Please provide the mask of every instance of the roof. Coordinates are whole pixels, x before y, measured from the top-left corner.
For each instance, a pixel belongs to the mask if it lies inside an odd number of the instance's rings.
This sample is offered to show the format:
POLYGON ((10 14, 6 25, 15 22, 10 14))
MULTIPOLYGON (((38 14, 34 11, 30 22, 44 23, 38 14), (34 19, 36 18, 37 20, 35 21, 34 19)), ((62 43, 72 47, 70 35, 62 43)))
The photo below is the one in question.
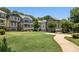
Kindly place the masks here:
POLYGON ((6 14, 4 11, 0 10, 0 13, 2 13, 6 14))
POLYGON ((19 16, 22 18, 27 18, 31 20, 32 20, 32 18, 28 16, 22 15, 19 16))
POLYGON ((25 16, 23 15, 18 15, 22 18, 25 18, 25 16))

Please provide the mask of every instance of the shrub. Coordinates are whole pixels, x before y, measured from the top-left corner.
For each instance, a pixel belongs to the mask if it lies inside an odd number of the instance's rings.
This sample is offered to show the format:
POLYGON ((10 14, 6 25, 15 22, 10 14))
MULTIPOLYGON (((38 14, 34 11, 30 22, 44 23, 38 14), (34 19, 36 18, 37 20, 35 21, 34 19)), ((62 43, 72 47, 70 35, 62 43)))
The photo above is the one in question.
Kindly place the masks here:
POLYGON ((8 47, 7 41, 5 37, 4 37, 0 43, 0 52, 13 52, 10 47, 8 47))
POLYGON ((56 29, 56 23, 52 21, 53 22, 48 22, 47 27, 52 31, 50 32, 55 32, 56 31, 55 27, 56 29))
POLYGON ((75 38, 79 38, 79 33, 76 33, 72 34, 72 37, 75 38))
POLYGON ((4 29, 0 29, 0 35, 4 35, 5 34, 5 30, 4 29))
POLYGON ((73 27, 74 31, 75 32, 79 32, 79 23, 75 23, 73 27))
POLYGON ((64 19, 61 21, 62 32, 65 33, 67 33, 71 31, 72 31, 72 29, 73 23, 68 20, 64 19))

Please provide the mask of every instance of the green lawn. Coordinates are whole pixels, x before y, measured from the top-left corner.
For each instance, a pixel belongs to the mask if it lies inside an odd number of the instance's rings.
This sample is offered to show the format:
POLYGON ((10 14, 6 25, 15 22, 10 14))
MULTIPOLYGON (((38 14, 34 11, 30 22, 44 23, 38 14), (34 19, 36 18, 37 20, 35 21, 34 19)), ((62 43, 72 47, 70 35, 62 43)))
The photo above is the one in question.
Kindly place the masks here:
MULTIPOLYGON (((6 36, 8 44, 8 46, 12 48, 12 50, 16 51, 17 52, 24 52, 22 51, 26 52, 24 51, 28 52, 32 52, 30 51, 35 52, 43 52, 41 51, 45 52, 45 51, 49 52, 53 51, 54 52, 61 52, 62 51, 59 45, 55 42, 53 38, 55 36, 44 34, 47 32, 6 32, 6 36)), ((3 36, 0 36, 0 40, 1 38, 3 36)))
POLYGON ((79 39, 77 39, 70 37, 65 37, 66 39, 70 41, 79 46, 79 39))

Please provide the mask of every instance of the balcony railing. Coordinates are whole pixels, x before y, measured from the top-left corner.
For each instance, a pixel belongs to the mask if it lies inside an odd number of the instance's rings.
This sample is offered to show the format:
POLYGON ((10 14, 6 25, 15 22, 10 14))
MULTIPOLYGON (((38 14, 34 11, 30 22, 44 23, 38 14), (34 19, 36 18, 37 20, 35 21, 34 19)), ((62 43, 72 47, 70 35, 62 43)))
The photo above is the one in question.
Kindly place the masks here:
POLYGON ((0 23, 0 26, 5 26, 5 24, 4 23, 0 23))
POLYGON ((35 29, 32 27, 23 27, 23 29, 35 29))
POLYGON ((0 20, 5 20, 5 18, 0 18, 0 20))
POLYGON ((34 23, 29 23, 23 22, 23 24, 32 24, 34 23))

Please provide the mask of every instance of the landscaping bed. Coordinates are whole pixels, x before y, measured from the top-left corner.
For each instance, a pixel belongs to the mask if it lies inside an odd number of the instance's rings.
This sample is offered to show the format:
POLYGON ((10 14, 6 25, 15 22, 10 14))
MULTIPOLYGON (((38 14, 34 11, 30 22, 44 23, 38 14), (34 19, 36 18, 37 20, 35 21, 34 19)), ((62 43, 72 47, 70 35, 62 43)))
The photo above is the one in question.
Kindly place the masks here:
POLYGON ((79 38, 67 37, 65 37, 66 39, 70 41, 79 46, 79 38))

